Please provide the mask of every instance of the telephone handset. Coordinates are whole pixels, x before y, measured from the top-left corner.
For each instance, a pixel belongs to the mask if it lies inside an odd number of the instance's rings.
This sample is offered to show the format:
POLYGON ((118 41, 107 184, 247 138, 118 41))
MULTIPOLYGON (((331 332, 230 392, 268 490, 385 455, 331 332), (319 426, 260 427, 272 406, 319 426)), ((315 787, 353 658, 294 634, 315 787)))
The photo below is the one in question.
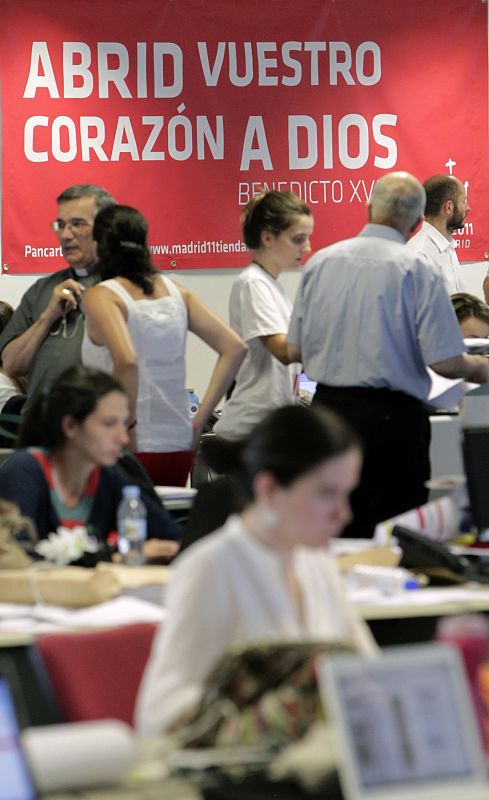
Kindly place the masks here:
POLYGON ((402 526, 395 526, 392 533, 393 537, 397 540, 402 551, 400 566, 425 572, 434 582, 438 581, 454 583, 461 583, 469 581, 475 581, 489 583, 489 573, 481 561, 474 561, 464 556, 454 554, 445 544, 433 540, 419 533, 402 526))

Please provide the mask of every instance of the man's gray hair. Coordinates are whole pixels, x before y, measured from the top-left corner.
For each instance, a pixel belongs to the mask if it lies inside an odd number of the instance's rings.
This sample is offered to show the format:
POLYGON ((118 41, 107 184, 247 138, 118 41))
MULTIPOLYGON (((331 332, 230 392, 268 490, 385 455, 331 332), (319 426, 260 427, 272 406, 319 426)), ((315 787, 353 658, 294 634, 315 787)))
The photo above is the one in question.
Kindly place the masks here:
POLYGON ((76 184, 63 191, 56 199, 57 204, 86 197, 94 198, 97 209, 99 211, 107 207, 112 206, 117 204, 116 199, 112 196, 103 188, 99 186, 90 184, 76 184))
POLYGON ((385 176, 378 181, 373 191, 370 203, 371 213, 371 222, 388 225, 402 231, 409 229, 417 222, 424 212, 426 200, 426 193, 420 182, 407 172, 394 172, 385 176))

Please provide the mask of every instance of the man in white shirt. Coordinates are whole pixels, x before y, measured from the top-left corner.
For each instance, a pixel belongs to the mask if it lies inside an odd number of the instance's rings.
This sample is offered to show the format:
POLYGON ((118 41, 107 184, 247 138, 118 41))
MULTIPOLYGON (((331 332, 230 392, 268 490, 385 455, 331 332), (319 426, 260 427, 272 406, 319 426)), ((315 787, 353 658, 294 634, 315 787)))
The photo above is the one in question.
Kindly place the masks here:
POLYGON ((422 228, 407 242, 408 246, 417 252, 425 254, 428 259, 442 274, 448 293, 452 294, 466 291, 465 283, 463 279, 459 261, 456 252, 456 243, 452 236, 454 230, 462 227, 470 208, 468 204, 465 186, 454 176, 438 174, 427 179, 423 184, 426 194, 426 206, 422 228))

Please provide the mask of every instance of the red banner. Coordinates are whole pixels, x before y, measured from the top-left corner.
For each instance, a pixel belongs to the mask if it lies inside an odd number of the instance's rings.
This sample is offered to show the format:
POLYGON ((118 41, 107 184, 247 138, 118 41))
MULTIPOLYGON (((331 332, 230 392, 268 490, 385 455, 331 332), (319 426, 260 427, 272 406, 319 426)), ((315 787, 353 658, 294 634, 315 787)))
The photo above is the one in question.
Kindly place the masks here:
POLYGON ((135 206, 148 217, 154 261, 164 269, 237 267, 249 259, 240 238, 239 216, 246 201, 261 188, 293 189, 311 206, 316 222, 313 249, 355 234, 365 221, 364 206, 377 179, 392 169, 407 169, 423 180, 433 173, 452 173, 467 183, 471 212, 458 238, 460 260, 482 260, 488 245, 487 188, 489 184, 487 54, 487 6, 479 0, 444 0, 443 4, 416 0, 346 0, 285 3, 281 0, 149 0, 85 1, 71 8, 62 0, 1 0, 0 65, 2 104, 2 241, 4 269, 11 273, 49 272, 63 264, 49 221, 56 216, 55 197, 72 183, 98 183, 113 193, 119 201, 135 206))

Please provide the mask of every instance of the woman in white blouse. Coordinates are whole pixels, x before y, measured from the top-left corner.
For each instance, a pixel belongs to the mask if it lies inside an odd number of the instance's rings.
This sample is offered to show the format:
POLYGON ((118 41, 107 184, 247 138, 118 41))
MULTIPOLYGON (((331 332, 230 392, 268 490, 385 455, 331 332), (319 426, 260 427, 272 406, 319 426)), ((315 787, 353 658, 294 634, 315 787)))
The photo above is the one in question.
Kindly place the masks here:
POLYGON ((350 519, 349 494, 358 482, 362 459, 359 443, 353 431, 335 415, 320 407, 308 408, 298 405, 273 410, 244 440, 233 442, 216 437, 206 443, 206 458, 213 468, 235 474, 247 499, 243 513, 230 517, 223 527, 190 547, 177 561, 173 569, 167 596, 168 618, 156 638, 142 684, 136 712, 137 725, 144 734, 157 734, 174 726, 199 699, 207 676, 220 658, 230 647, 284 641, 341 640, 366 653, 376 648, 368 629, 346 600, 335 562, 328 552, 330 542, 350 519))

